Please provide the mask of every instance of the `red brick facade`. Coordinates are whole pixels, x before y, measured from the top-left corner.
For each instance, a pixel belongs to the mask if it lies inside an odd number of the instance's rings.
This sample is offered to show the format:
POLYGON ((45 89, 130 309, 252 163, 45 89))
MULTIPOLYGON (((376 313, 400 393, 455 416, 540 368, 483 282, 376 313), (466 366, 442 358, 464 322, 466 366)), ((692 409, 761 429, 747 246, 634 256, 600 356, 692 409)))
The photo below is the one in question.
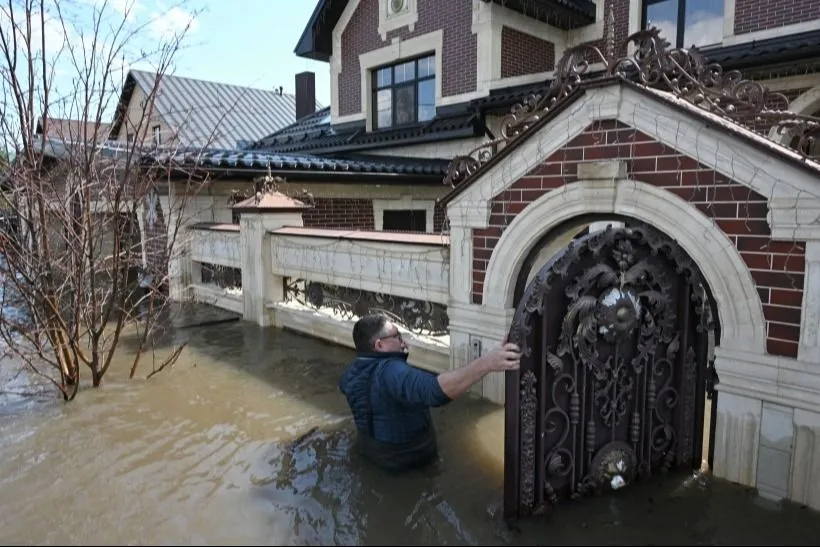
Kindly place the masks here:
MULTIPOLYGON (((372 199, 360 198, 314 198, 312 202, 313 207, 303 212, 303 222, 305 227, 314 228, 336 229, 341 228, 346 229, 371 231, 375 229, 374 212, 372 199)), ((446 212, 443 206, 437 202, 434 210, 433 227, 434 233, 441 233, 446 219, 446 212)))
POLYGON ((555 61, 555 48, 553 43, 505 26, 502 30, 501 41, 501 77, 504 78, 546 72, 554 69, 555 61))
POLYGON ((820 19, 820 0, 777 0, 773 2, 766 2, 759 0, 735 0, 735 9, 734 34, 741 34, 775 28, 820 19))
POLYGON ((418 3, 418 19, 411 33, 407 27, 388 32, 384 41, 379 33, 379 0, 360 0, 359 5, 341 36, 342 58, 341 72, 339 76, 339 114, 344 116, 361 113, 361 69, 358 55, 388 46, 395 37, 407 39, 443 29, 443 74, 436 76, 442 78, 442 95, 446 97, 476 91, 477 36, 472 33, 472 0, 422 1, 418 3))
POLYGON ((804 245, 799 243, 772 241, 768 223, 766 198, 702 165, 696 160, 686 156, 619 122, 605 121, 595 123, 582 134, 552 155, 505 191, 493 198, 489 228, 473 230, 473 302, 480 305, 488 261, 505 227, 532 202, 551 190, 576 181, 577 163, 617 158, 626 162, 630 178, 664 188, 688 201, 715 222, 736 246, 747 265, 757 286, 767 324, 767 348, 770 354, 796 357, 800 326, 805 260, 804 245))
POLYGON ((372 200, 356 198, 314 198, 312 203, 313 207, 303 212, 303 222, 305 227, 318 228, 347 228, 355 230, 374 230, 374 217, 372 200))

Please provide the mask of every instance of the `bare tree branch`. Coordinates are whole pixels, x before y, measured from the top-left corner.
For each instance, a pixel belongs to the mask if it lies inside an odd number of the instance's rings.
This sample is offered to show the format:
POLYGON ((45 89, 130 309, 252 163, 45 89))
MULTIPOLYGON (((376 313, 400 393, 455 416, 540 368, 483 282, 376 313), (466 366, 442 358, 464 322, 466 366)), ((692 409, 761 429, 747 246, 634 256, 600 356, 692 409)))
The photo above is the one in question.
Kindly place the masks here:
MULTIPOLYGON (((0 277, 3 283, 0 313, 0 337, 8 354, 55 387, 65 400, 71 400, 78 394, 82 371, 89 370, 92 386, 100 386, 126 339, 134 344, 129 376, 134 377, 142 357, 159 331, 168 306, 166 291, 170 262, 182 251, 186 200, 197 193, 206 180, 192 172, 181 196, 170 197, 168 173, 146 167, 141 158, 153 149, 146 141, 156 117, 155 104, 163 76, 170 71, 188 28, 167 39, 145 38, 151 21, 132 23, 129 7, 120 12, 103 0, 79 13, 75 4, 56 0, 11 0, 0 8, 0 85, 3 89, 5 115, 0 123, 0 138, 12 157, 0 164, 7 204, 20 222, 16 233, 0 233, 0 277), (111 119, 113 105, 117 105, 125 61, 150 63, 157 76, 138 106, 124 113, 123 124, 137 138, 125 145, 108 143, 103 121, 111 119), (168 196, 162 231, 139 231, 144 205, 156 194, 168 196), (143 264, 143 247, 162 250, 148 264, 143 264), (147 290, 141 281, 152 279, 147 290)), ((184 344, 152 371, 150 377, 174 363, 184 344)))

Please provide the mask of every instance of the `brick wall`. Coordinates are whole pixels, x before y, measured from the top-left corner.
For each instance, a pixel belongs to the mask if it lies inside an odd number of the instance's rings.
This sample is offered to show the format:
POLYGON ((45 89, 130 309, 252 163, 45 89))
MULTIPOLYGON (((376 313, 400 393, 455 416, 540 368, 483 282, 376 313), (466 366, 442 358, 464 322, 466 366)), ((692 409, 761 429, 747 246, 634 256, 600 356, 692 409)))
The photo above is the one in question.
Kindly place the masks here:
POLYGON ((476 37, 472 32, 472 0, 421 1, 418 5, 418 19, 412 33, 406 27, 388 32, 384 42, 378 32, 379 22, 379 0, 362 0, 341 36, 342 58, 339 79, 339 115, 355 114, 361 112, 361 69, 358 55, 388 46, 396 36, 405 40, 443 28, 443 74, 436 76, 442 78, 442 93, 445 97, 470 92, 476 90, 476 37))
POLYGON ((502 30, 501 41, 501 77, 504 78, 544 72, 553 70, 555 62, 555 51, 554 44, 550 42, 505 26, 502 30))
POLYGON ((374 230, 374 213, 371 199, 349 198, 313 198, 313 207, 303 213, 303 222, 305 227, 318 228, 347 228, 361 230, 374 230))
POLYGON ((805 259, 804 245, 799 243, 772 241, 768 223, 766 198, 731 180, 620 122, 606 121, 596 123, 492 200, 490 225, 487 229, 473 230, 474 257, 472 301, 480 305, 487 264, 504 228, 530 203, 549 191, 577 180, 577 166, 578 162, 617 159, 626 161, 630 177, 666 189, 688 201, 713 220, 737 247, 750 270, 759 292, 767 325, 767 348, 770 354, 796 357, 799 337, 805 259))
MULTIPOLYGON (((303 213, 303 220, 305 227, 316 228, 347 228, 357 230, 375 230, 374 219, 374 211, 371 198, 324 198, 313 198, 313 207, 303 213)), ((441 233, 446 228, 446 210, 439 202, 434 206, 433 229, 434 233, 441 233)))
POLYGON ((740 34, 769 29, 820 19, 820 0, 776 0, 772 2, 766 2, 759 0, 735 0, 735 9, 734 34, 740 34))

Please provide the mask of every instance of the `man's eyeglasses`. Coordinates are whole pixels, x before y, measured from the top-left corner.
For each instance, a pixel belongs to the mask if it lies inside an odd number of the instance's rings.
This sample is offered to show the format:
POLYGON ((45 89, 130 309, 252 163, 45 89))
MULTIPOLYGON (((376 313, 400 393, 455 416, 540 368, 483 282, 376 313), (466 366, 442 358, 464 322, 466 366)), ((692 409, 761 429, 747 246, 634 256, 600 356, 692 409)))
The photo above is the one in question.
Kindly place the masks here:
POLYGON ((401 332, 397 331, 396 333, 385 336, 379 338, 379 340, 383 340, 392 338, 396 338, 399 342, 403 342, 403 338, 401 332))

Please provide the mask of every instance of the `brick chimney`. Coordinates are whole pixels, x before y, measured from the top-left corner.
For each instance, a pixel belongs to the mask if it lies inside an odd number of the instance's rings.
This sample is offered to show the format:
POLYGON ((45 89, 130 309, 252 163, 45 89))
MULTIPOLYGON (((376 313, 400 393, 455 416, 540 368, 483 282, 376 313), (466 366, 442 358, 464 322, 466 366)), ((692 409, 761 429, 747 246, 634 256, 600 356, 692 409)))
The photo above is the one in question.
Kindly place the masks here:
POLYGON ((295 79, 295 98, 296 120, 300 119, 315 112, 316 108, 315 87, 315 74, 310 71, 307 71, 296 74, 295 79))

